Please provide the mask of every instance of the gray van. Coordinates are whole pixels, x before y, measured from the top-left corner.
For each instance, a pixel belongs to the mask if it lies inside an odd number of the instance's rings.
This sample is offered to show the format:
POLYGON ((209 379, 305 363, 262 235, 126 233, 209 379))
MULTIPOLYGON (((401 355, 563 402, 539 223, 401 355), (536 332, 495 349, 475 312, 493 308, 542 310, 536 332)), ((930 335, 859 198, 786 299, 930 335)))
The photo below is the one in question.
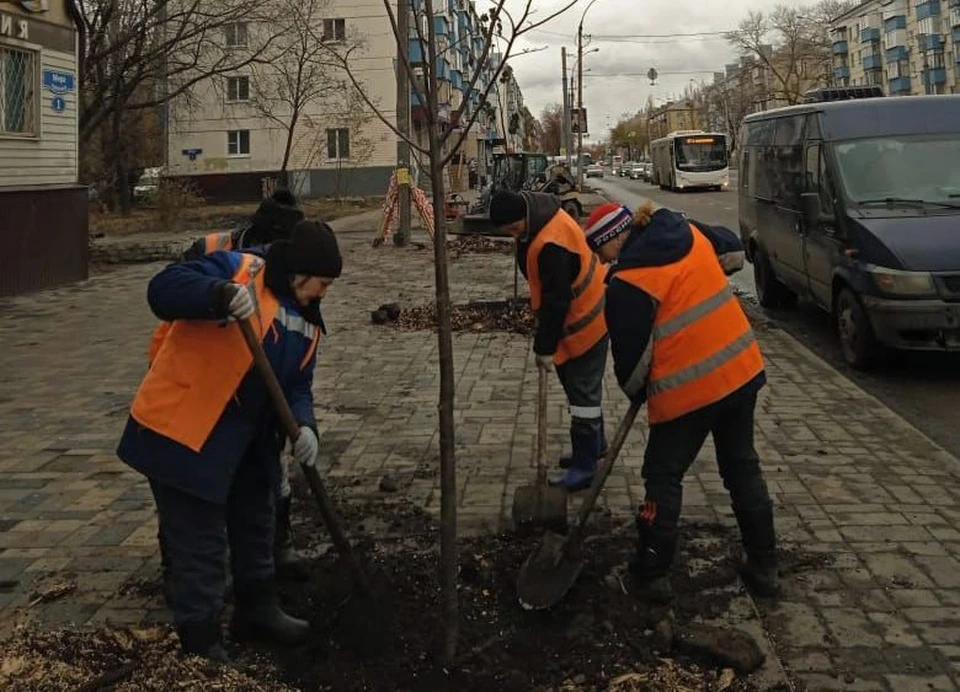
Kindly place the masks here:
POLYGON ((754 270, 759 301, 765 307, 791 306, 802 295, 833 314, 845 359, 856 368, 868 368, 887 347, 918 350, 960 350, 960 95, 869 98, 799 105, 747 116, 740 133, 739 216, 741 237, 754 270))

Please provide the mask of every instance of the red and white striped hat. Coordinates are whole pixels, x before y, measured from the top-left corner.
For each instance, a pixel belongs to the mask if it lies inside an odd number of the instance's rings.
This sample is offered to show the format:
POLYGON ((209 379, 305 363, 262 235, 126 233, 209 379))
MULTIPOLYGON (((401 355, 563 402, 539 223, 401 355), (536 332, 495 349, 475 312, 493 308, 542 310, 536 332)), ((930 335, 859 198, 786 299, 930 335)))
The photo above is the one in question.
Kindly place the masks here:
POLYGON ((599 206, 590 216, 585 227, 586 240, 591 249, 595 251, 605 244, 613 240, 620 235, 630 230, 633 222, 632 213, 627 207, 612 203, 599 206))

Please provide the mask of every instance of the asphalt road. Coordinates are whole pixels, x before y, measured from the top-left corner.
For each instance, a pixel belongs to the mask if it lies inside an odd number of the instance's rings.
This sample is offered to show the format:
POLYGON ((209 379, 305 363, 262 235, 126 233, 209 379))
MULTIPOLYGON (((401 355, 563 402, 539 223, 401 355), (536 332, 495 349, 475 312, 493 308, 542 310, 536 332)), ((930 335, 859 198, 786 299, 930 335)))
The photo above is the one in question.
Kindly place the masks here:
MULTIPOLYGON (((768 317, 864 389, 878 398, 955 455, 960 457, 960 427, 957 423, 957 412, 960 407, 960 354, 928 353, 902 353, 891 363, 873 372, 863 373, 851 369, 844 361, 833 331, 831 317, 814 306, 802 303, 796 309, 765 311, 768 317)), ((738 227, 737 178, 731 173, 731 190, 723 192, 695 192, 677 193, 667 192, 646 183, 610 177, 589 181, 609 198, 633 208, 648 198, 666 207, 683 211, 692 218, 729 227, 736 232, 738 227)), ((756 296, 751 264, 731 280, 740 292, 749 296, 756 296)))

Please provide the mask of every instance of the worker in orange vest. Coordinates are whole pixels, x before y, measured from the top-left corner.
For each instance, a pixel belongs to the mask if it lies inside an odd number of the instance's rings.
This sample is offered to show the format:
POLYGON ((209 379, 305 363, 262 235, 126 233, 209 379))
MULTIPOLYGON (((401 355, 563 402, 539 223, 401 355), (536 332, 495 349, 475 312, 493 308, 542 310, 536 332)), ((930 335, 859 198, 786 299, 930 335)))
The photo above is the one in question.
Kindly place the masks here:
POLYGON ((745 583, 760 596, 776 594, 776 540, 772 504, 754 444, 754 414, 759 391, 766 380, 763 360, 754 333, 726 277, 743 266, 743 248, 737 236, 726 228, 708 226, 666 209, 655 210, 649 202, 635 213, 632 224, 618 223, 624 210, 613 210, 606 220, 587 227, 587 242, 612 265, 605 302, 616 378, 631 401, 647 403, 650 430, 642 471, 646 494, 638 513, 639 548, 630 569, 652 600, 669 600, 672 594, 667 576, 677 541, 684 475, 709 435, 713 436, 719 470, 730 496, 747 558, 741 570, 745 583))
POLYGON ((560 464, 567 466, 565 474, 551 483, 574 492, 589 487, 606 444, 602 411, 602 389, 608 349, 607 330, 604 315, 604 270, 598 258, 588 246, 580 226, 562 209, 556 196, 544 193, 499 191, 492 196, 490 207, 491 222, 517 240, 517 262, 530 287, 531 305, 537 316, 537 327, 533 347, 537 366, 546 372, 555 369, 568 399, 571 421, 570 432, 572 451, 560 464))
POLYGON ((281 471, 276 461, 279 421, 262 378, 252 368, 252 357, 235 320, 251 319, 301 428, 292 452, 299 464, 315 465, 319 444, 311 391, 319 337, 324 329, 318 303, 343 267, 337 241, 328 225, 304 220, 295 227, 291 240, 274 242, 264 256, 259 254, 217 251, 198 260, 170 265, 151 280, 147 299, 156 317, 173 323, 136 394, 118 450, 118 457, 148 478, 158 511, 159 528, 172 574, 171 608, 183 651, 223 662, 229 659, 221 643, 220 621, 225 586, 224 563, 229 544, 235 605, 232 627, 235 639, 289 645, 301 643, 309 636, 309 624, 285 614, 278 606, 273 549, 276 489, 281 471))
MULTIPOLYGON (((196 240, 182 255, 181 261, 197 260, 215 251, 246 250, 250 248, 267 246, 276 240, 289 239, 296 224, 305 218, 296 198, 289 190, 282 188, 262 200, 249 222, 232 231, 209 234, 196 240)), ((278 577, 282 579, 303 580, 308 577, 307 570, 294 549, 291 527, 291 514, 292 494, 289 478, 288 462, 281 453, 278 442, 277 458, 282 472, 277 490, 275 546, 275 559, 278 577)), ((171 322, 162 322, 156 329, 149 348, 149 360, 153 360, 171 327, 171 322)), ((161 567, 164 583, 164 592, 168 601, 172 586, 171 576, 162 537, 160 535, 161 553, 161 567)))

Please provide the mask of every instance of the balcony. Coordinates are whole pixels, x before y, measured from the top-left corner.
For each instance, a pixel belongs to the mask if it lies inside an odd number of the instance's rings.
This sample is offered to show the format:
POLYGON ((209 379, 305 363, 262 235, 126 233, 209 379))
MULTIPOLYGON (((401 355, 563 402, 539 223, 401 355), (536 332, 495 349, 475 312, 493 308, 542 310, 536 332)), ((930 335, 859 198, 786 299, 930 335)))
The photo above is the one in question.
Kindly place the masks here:
POLYGON ((870 71, 882 69, 882 59, 879 53, 868 55, 863 57, 863 67, 865 71, 870 71))
POLYGON ((839 41, 835 41, 832 45, 832 51, 833 55, 844 55, 848 54, 848 42, 845 40, 841 40, 839 41))
POLYGON ((944 84, 946 83, 946 70, 942 67, 937 67, 924 70, 922 72, 923 81, 925 86, 930 86, 944 84))
POLYGON ((949 22, 951 27, 956 27, 960 26, 960 5, 950 8, 949 18, 949 22))
POLYGON ((850 70, 848 66, 842 66, 834 68, 833 73, 834 79, 838 81, 843 80, 849 80, 850 76, 850 70))
POLYGON ((418 39, 412 39, 409 41, 408 52, 408 56, 410 64, 421 64, 425 61, 424 57, 425 53, 424 43, 418 39))
POLYGON ((896 94, 909 93, 911 89, 911 82, 910 77, 902 76, 904 77, 898 77, 890 80, 889 85, 889 90, 891 94, 896 94))
POLYGON ((938 16, 940 15, 940 0, 924 0, 926 1, 916 4, 916 15, 917 21, 921 21, 926 18, 938 16))
POLYGON ((868 43, 880 41, 880 32, 879 28, 869 27, 861 30, 860 39, 861 43, 868 43))
POLYGON ((884 22, 884 29, 886 33, 889 33, 897 30, 906 28, 906 15, 896 15, 898 16, 888 17, 884 22))
POLYGON ((886 61, 889 63, 908 59, 909 52, 906 46, 896 46, 886 50, 886 61))
POLYGON ((448 19, 444 16, 434 16, 434 29, 437 36, 446 36, 449 34, 450 26, 448 19))
MULTIPOLYGON (((955 46, 960 46, 960 26, 954 28, 952 33, 955 46)), ((956 50, 956 54, 959 60, 960 58, 960 50, 956 50)))
POLYGON ((925 52, 928 51, 935 51, 941 49, 941 37, 937 34, 926 34, 919 37, 919 42, 920 50, 925 52))

